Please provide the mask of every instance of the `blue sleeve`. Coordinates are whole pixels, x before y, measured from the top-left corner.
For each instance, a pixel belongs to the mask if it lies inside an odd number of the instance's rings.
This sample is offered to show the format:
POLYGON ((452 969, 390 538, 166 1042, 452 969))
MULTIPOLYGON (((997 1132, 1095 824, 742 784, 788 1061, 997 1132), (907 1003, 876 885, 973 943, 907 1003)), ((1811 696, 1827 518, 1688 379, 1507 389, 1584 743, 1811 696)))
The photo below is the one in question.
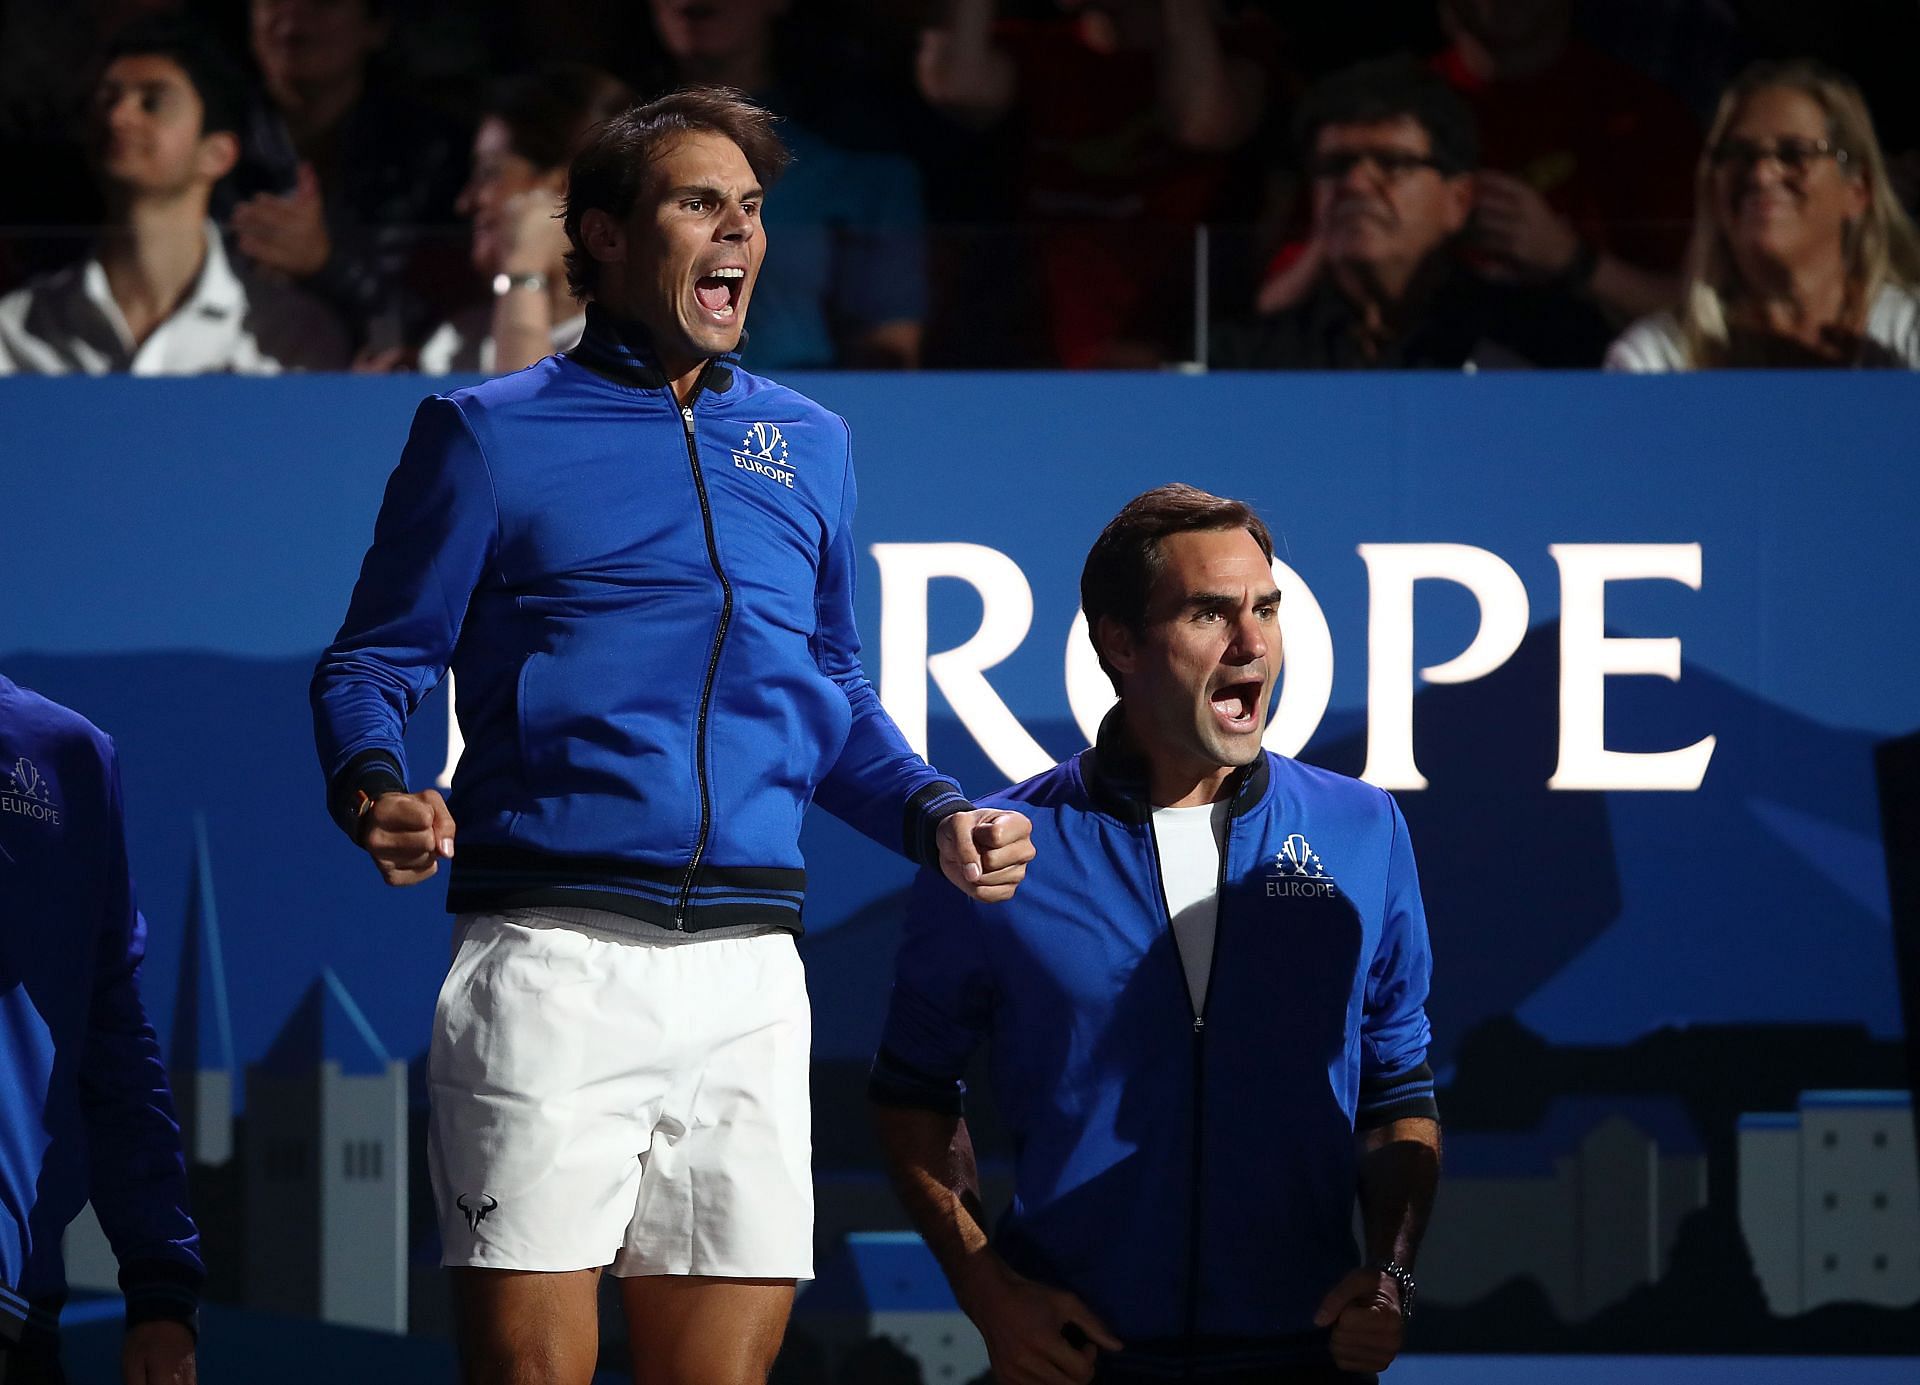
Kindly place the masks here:
POLYGON ((865 835, 923 865, 938 863, 934 831, 942 818, 972 808, 955 783, 935 771, 913 751, 880 702, 859 661, 860 646, 854 616, 854 574, 857 551, 852 536, 855 490, 849 445, 842 508, 824 558, 816 598, 815 659, 822 671, 844 691, 853 718, 841 755, 816 789, 816 802, 865 835))
POLYGON ((965 1084, 962 1077, 971 1056, 990 1030, 996 991, 983 948, 983 930, 974 901, 953 888, 936 869, 926 867, 917 877, 909 902, 886 1021, 870 1077, 869 1096, 879 1104, 918 1107, 964 1115, 965 1084))
POLYGON ((1381 941, 1370 966, 1365 994, 1361 1041, 1361 1085, 1356 1123, 1362 1129, 1409 1117, 1438 1118, 1433 1075, 1427 1059, 1432 1034, 1425 1007, 1431 981, 1431 955, 1427 925, 1407 826, 1397 805, 1389 797, 1392 825, 1381 941))
POLYGON ((910 161, 893 155, 848 156, 857 185, 864 191, 855 215, 835 230, 830 301, 835 320, 861 327, 896 321, 921 321, 927 316, 927 300, 923 201, 918 171, 910 161))
POLYGON ((120 1266, 129 1324, 159 1317, 192 1322, 204 1276, 197 1230, 188 1209, 186 1172, 178 1124, 156 1035, 139 996, 138 981, 145 948, 146 923, 137 909, 127 860, 119 770, 109 749, 110 839, 101 894, 101 915, 87 1033, 79 1071, 79 1089, 89 1155, 89 1195, 120 1266))
POLYGON ((318 752, 328 787, 328 810, 351 836, 357 791, 405 790, 407 775, 402 737, 409 717, 446 674, 473 591, 495 554, 498 522, 493 486, 483 454, 457 404, 436 395, 419 406, 402 458, 391 476, 345 620, 333 644, 321 655, 310 688, 318 752))

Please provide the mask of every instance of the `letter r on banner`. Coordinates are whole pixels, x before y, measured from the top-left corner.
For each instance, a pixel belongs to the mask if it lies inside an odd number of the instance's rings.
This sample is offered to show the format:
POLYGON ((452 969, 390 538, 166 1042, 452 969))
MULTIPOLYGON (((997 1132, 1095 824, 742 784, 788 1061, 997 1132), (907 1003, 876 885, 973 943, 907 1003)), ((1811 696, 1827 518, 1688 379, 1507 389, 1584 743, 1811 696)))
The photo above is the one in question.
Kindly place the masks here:
POLYGON ((1032 624, 1032 589, 1017 564, 1006 554, 981 544, 949 543, 876 543, 871 548, 881 576, 880 699, 910 745, 925 758, 928 752, 928 679, 940 688, 955 714, 1000 771, 1016 782, 1050 769, 1055 760, 1023 728, 983 675, 1018 648, 1032 624), (978 591, 984 607, 980 627, 964 644, 938 653, 928 654, 928 588, 933 579, 942 577, 965 580, 978 591))

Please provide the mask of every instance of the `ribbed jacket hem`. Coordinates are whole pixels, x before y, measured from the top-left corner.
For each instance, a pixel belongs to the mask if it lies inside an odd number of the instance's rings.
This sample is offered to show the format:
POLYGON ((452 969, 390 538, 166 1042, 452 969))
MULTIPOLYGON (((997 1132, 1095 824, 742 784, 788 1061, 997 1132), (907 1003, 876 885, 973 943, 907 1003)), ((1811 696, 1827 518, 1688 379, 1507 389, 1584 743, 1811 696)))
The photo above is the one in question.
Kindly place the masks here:
POLYGON ((686 866, 652 866, 615 857, 572 856, 516 847, 468 844, 458 847, 446 906, 452 913, 477 913, 543 906, 600 909, 664 928, 692 932, 724 927, 768 927, 799 934, 803 932, 804 869, 702 865, 694 872, 690 889, 686 866))

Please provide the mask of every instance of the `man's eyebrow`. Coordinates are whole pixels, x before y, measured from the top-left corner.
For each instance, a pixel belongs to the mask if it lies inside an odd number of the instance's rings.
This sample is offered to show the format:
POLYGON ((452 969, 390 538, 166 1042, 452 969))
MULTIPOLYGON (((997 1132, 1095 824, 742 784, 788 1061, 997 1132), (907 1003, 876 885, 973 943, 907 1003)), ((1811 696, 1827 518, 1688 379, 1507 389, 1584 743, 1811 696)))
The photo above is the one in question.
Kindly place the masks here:
MULTIPOLYGON (((680 200, 686 198, 698 198, 711 201, 724 201, 726 195, 723 189, 713 185, 682 185, 668 189, 666 196, 671 200, 680 200)), ((756 184, 741 194, 739 200, 743 202, 756 202, 764 199, 764 190, 756 184)))
MULTIPOLYGON (((1205 592, 1195 592, 1187 595, 1180 609, 1196 611, 1219 608, 1237 608, 1241 600, 1239 596, 1227 593, 1205 592)), ((1282 593, 1276 588, 1253 596, 1253 604, 1257 606, 1275 605, 1280 602, 1282 593)))

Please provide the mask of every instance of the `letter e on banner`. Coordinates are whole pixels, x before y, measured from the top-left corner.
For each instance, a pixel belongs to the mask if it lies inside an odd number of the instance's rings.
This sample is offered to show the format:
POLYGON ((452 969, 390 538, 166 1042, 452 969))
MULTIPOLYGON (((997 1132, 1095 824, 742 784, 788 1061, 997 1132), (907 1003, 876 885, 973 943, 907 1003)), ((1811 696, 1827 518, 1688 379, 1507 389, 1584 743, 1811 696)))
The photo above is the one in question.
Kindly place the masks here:
POLYGON ((1698 591, 1702 580, 1702 545, 1693 544, 1559 544, 1548 546, 1561 571, 1559 759, 1548 787, 1555 790, 1696 790, 1701 783, 1717 740, 1712 734, 1682 749, 1658 752, 1614 752, 1604 747, 1604 684, 1608 675, 1649 674, 1679 681, 1683 657, 1679 638, 1612 638, 1605 634, 1605 585, 1610 581, 1658 579, 1676 581, 1698 591))

